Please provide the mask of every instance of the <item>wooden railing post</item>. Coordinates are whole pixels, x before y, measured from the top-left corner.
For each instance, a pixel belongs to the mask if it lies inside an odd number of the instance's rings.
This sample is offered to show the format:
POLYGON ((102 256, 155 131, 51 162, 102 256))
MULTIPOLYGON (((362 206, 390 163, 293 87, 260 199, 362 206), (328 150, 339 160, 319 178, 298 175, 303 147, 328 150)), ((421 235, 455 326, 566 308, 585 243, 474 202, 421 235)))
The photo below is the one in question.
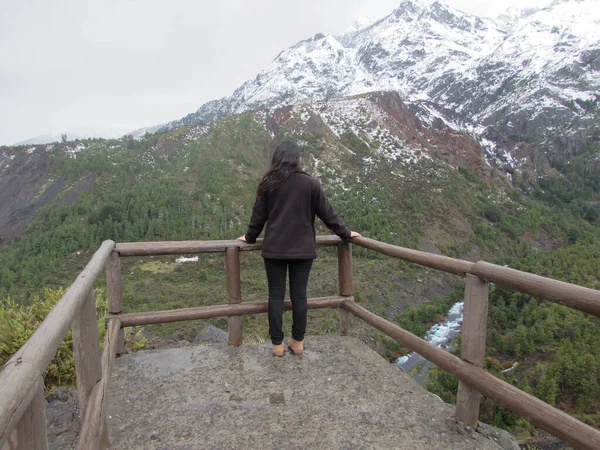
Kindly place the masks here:
POLYGON ((82 415, 85 411, 91 390, 96 383, 100 380, 102 371, 101 366, 101 358, 98 329, 96 314, 94 293, 92 289, 73 322, 72 329, 73 348, 76 372, 76 376, 79 408, 82 415))
MULTIPOLYGON (((113 251, 110 256, 107 262, 106 269, 107 288, 108 310, 109 314, 118 314, 122 313, 123 309, 122 282, 120 257, 118 252, 113 251)), ((118 335, 117 348, 117 355, 124 353, 124 332, 121 328, 118 335)))
MULTIPOLYGON (((91 290, 88 297, 82 305, 80 311, 75 317, 72 326, 73 347, 76 373, 79 411, 82 419, 89 405, 90 394, 95 385, 101 380, 102 374, 101 357, 98 328, 95 303, 95 298, 93 290, 91 290)), ((105 444, 108 444, 108 434, 106 424, 104 422, 102 439, 105 444)), ((80 426, 83 426, 83 420, 80 420, 80 426)))
POLYGON ((352 256, 350 244, 342 241, 338 245, 338 262, 339 284, 340 296, 353 296, 352 263, 352 256))
MULTIPOLYGON (((241 303, 241 288, 240 265, 240 251, 239 247, 228 247, 226 250, 226 274, 227 284, 228 304, 237 304, 241 303)), ((229 316, 228 321, 229 345, 241 345, 243 341, 243 327, 242 316, 238 315, 236 316, 229 316)))
POLYGON ((36 392, 29 406, 26 410, 19 423, 2 447, 2 450, 47 450, 48 447, 45 408, 44 387, 42 378, 40 378, 36 386, 36 392))
MULTIPOLYGON (((467 273, 463 314, 462 335, 461 358, 479 368, 483 367, 485 352, 488 316, 489 284, 476 276, 467 273)), ((456 411, 456 419, 474 428, 477 426, 481 396, 480 392, 460 381, 459 384, 456 411)))
POLYGON ((76 448, 78 450, 92 450, 108 448, 109 444, 106 423, 108 396, 108 391, 110 383, 111 373, 116 354, 116 347, 118 336, 118 331, 122 328, 119 319, 110 319, 107 324, 103 353, 102 352, 101 363, 102 370, 101 379, 94 386, 90 393, 87 407, 84 413, 82 413, 80 431, 76 448))
MULTIPOLYGON (((340 296, 353 296, 352 262, 352 253, 350 243, 341 241, 338 245, 338 264, 339 286, 340 296)), ((347 310, 343 308, 339 308, 338 312, 340 320, 340 335, 347 335, 349 332, 351 324, 352 314, 347 310)))

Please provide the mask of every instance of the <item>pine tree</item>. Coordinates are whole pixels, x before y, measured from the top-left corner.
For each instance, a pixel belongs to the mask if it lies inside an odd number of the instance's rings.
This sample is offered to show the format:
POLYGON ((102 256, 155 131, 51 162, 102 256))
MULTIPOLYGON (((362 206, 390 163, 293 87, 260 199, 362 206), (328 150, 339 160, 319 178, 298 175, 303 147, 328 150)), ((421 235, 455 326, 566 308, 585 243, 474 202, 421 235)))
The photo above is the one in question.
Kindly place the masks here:
POLYGON ((545 371, 537 384, 534 389, 534 395, 540 399, 551 405, 555 405, 557 395, 558 391, 558 384, 556 378, 551 374, 547 371, 545 371))

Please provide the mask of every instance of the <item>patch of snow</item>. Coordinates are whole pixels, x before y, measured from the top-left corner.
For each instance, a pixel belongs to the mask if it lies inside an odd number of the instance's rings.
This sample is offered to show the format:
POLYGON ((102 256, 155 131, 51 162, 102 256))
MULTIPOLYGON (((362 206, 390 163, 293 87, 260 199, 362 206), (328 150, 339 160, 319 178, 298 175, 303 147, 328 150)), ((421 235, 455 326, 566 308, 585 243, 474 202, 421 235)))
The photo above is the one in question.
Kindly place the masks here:
MULTIPOLYGON (((327 108, 323 108, 323 103, 316 103, 314 110, 318 111, 323 121, 338 138, 350 133, 363 142, 366 148, 379 158, 390 161, 397 161, 407 164, 432 159, 429 155, 419 147, 414 147, 390 131, 390 126, 393 119, 370 99, 366 97, 359 97, 341 100, 335 100, 327 102, 327 108)), ((363 160, 367 165, 374 162, 373 156, 363 156, 363 160)), ((347 149, 354 154, 353 150, 347 149)))
POLYGON ((510 367, 501 371, 501 373, 506 373, 513 370, 518 366, 516 365, 514 365, 510 367))
POLYGON ((64 151, 68 156, 72 158, 76 158, 78 153, 79 153, 87 148, 86 147, 83 143, 80 143, 73 147, 69 146, 65 147, 64 151))
POLYGON ((197 262, 199 261, 199 257, 198 256, 192 257, 183 257, 183 256, 176 259, 176 263, 180 264, 193 262, 197 262))

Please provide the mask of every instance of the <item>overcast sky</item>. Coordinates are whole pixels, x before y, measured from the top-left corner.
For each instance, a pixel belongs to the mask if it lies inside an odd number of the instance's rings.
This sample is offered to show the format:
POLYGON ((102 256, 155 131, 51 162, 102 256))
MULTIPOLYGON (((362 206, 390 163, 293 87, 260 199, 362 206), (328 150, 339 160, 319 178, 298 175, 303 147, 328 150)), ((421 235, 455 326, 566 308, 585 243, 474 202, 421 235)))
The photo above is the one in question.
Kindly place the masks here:
MULTIPOLYGON (((360 17, 379 18, 391 13, 402 0, 222 0, 218 1, 194 0, 2 0, 0 20, 0 145, 7 145, 43 134, 85 131, 108 134, 123 133, 177 119, 195 110, 207 101, 229 95, 242 83, 266 67, 280 51, 318 32, 333 34, 341 33, 360 17)), ((494 17, 512 5, 524 7, 548 4, 551 0, 504 0, 500 2, 485 0, 445 0, 453 7, 478 16, 494 17)))

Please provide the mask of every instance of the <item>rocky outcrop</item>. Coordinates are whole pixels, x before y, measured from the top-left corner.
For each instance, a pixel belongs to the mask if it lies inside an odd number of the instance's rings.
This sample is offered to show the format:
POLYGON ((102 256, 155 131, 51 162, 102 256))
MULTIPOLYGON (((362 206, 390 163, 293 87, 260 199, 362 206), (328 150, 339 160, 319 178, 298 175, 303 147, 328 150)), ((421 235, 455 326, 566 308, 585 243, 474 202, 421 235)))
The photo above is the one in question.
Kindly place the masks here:
POLYGON ((361 448, 366 445, 370 448, 451 449, 502 449, 496 440, 475 432, 463 432, 453 418, 454 408, 420 387, 407 376, 356 339, 333 336, 307 337, 306 349, 302 356, 286 355, 282 358, 273 358, 269 344, 233 346, 218 344, 139 352, 117 359, 110 390, 108 422, 112 447, 133 449, 234 448, 361 448))
POLYGON ((193 341, 193 344, 223 343, 228 343, 228 333, 221 329, 209 324, 205 324, 201 332, 197 335, 193 341))

